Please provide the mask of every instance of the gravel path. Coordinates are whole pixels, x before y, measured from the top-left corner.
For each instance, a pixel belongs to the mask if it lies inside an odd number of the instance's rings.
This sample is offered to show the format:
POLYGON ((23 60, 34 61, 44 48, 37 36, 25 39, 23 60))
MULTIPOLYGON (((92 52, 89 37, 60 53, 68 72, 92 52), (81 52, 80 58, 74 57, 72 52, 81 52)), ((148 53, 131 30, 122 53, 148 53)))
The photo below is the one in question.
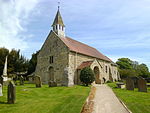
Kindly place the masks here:
POLYGON ((96 94, 94 100, 94 109, 93 113, 129 113, 126 109, 121 103, 118 99, 113 92, 111 88, 110 88, 105 84, 99 85, 95 84, 94 86, 96 87, 96 94))

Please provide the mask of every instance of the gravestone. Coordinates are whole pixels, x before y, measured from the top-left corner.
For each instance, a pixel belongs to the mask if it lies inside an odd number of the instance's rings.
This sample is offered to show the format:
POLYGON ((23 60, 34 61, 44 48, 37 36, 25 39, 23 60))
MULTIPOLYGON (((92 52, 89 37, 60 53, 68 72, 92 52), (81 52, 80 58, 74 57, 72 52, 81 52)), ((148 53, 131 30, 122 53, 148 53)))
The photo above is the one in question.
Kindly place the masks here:
POLYGON ((58 84, 54 81, 49 81, 48 83, 49 87, 56 87, 57 85, 58 84))
POLYGON ((147 92, 147 85, 146 80, 141 77, 140 77, 138 81, 138 91, 141 92, 147 92))
POLYGON ((20 85, 24 85, 24 80, 23 76, 20 76, 20 85))
POLYGON ((7 95, 8 93, 7 102, 10 104, 14 104, 15 103, 16 95, 16 89, 15 85, 13 81, 10 81, 8 85, 8 90, 7 95))
POLYGON ((35 76, 35 81, 36 87, 41 87, 42 83, 41 82, 41 77, 39 76, 35 76))
POLYGON ((125 84, 122 82, 118 82, 120 83, 116 83, 117 87, 117 88, 121 88, 121 89, 125 88, 125 84))
POLYGON ((0 84, 0 96, 3 96, 2 89, 2 84, 0 84))
POLYGON ((3 85, 3 78, 4 77, 0 76, 0 84, 3 85))
POLYGON ((133 79, 134 84, 134 88, 138 88, 138 79, 140 78, 136 77, 131 77, 132 81, 133 79))
POLYGON ((134 90, 134 81, 130 78, 128 77, 126 80, 126 89, 129 90, 134 90))

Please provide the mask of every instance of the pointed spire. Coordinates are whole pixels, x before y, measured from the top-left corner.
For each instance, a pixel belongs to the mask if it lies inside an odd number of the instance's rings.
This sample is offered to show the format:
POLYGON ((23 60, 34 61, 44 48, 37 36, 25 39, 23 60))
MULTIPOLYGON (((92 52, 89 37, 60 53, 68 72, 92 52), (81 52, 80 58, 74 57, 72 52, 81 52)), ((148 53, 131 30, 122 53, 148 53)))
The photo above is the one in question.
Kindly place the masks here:
POLYGON ((65 26, 62 19, 59 9, 60 6, 58 6, 58 10, 56 16, 52 25, 53 26, 58 25, 58 24, 64 27, 65 27, 65 26))
POLYGON ((3 76, 6 76, 7 78, 7 55, 6 57, 4 67, 3 72, 3 76))
POLYGON ((62 19, 59 9, 60 8, 58 4, 58 10, 56 16, 52 25, 53 29, 54 32, 60 37, 65 37, 65 26, 62 19))

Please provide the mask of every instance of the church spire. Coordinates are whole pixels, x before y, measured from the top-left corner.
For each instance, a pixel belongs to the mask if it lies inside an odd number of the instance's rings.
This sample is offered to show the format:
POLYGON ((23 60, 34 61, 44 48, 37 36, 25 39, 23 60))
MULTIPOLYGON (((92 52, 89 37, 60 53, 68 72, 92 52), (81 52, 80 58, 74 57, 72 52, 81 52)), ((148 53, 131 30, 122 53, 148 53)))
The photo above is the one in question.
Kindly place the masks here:
POLYGON ((59 9, 60 6, 58 6, 58 10, 54 20, 53 25, 52 23, 53 30, 57 35, 61 37, 65 37, 65 26, 62 19, 59 9))

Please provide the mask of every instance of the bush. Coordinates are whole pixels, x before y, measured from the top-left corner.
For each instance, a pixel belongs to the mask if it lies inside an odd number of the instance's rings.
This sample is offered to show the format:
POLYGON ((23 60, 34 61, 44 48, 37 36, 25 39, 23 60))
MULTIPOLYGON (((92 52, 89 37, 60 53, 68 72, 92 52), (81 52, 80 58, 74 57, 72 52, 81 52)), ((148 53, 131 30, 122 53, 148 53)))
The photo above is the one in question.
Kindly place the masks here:
POLYGON ((87 85, 91 83, 95 80, 94 75, 94 73, 90 67, 86 67, 82 69, 80 74, 80 78, 81 82, 82 82, 87 86, 89 86, 87 85))

